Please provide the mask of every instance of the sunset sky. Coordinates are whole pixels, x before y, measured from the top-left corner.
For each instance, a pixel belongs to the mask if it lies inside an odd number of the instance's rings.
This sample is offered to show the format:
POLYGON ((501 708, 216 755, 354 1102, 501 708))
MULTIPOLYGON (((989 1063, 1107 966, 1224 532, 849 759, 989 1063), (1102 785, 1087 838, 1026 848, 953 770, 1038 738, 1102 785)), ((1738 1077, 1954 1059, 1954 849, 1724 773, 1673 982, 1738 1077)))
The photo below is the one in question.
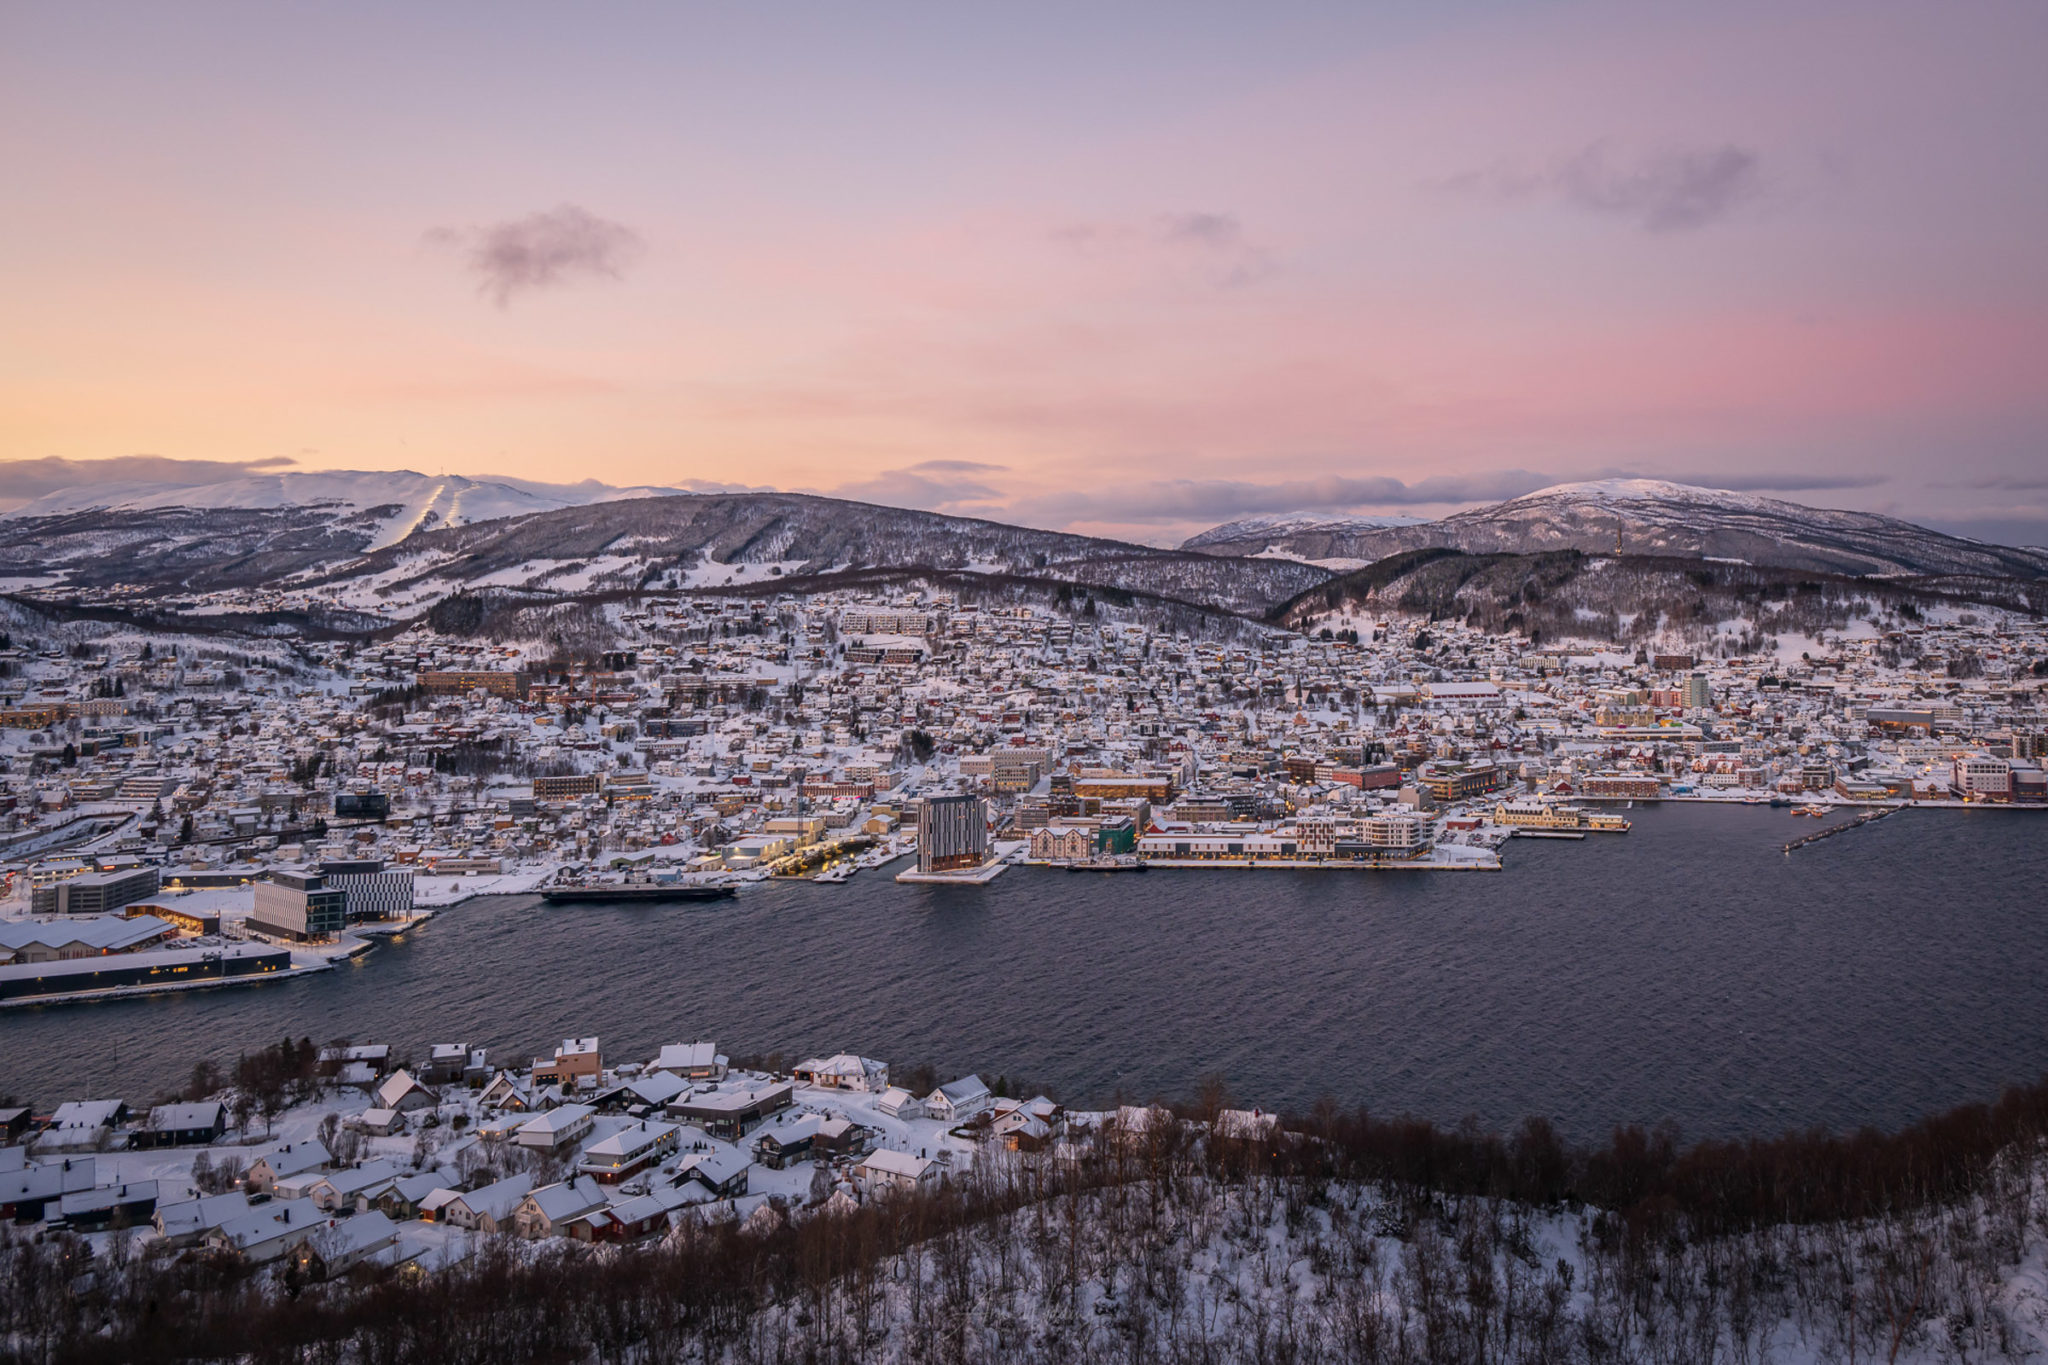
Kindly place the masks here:
POLYGON ((1629 472, 1889 512, 1989 538, 2048 544, 2048 9, 2038 3, 1219 3, 968 5, 13 3, 0 8, 0 473, 0 498, 60 472, 91 480, 137 454, 222 467, 399 469, 565 481, 800 489, 1163 542, 1245 513, 1306 509, 1434 514, 1566 479, 1629 472))

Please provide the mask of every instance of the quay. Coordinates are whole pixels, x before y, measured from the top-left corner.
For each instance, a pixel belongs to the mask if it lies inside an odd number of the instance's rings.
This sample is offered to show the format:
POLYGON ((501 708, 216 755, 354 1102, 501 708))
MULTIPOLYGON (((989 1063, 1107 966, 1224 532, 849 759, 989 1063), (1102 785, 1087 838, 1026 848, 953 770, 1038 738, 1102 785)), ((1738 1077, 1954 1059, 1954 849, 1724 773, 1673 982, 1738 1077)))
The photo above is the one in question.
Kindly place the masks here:
POLYGON ((1784 847, 1784 853, 1788 855, 1798 849, 1836 835, 1882 819, 1902 808, 1898 806, 1888 806, 1877 810, 1868 811, 1838 825, 1829 826, 1789 842, 1784 847))

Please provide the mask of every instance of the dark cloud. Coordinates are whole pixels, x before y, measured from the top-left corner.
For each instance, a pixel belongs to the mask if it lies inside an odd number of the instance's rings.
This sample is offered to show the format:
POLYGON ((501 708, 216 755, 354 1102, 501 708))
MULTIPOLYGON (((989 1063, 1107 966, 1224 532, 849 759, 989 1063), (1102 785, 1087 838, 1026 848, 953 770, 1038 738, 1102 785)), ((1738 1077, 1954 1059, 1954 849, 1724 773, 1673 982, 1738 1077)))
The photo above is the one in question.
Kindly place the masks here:
POLYGON ((1696 230, 1721 220, 1761 195, 1765 184, 1759 154, 1734 144, 1671 149, 1630 157, 1618 155, 1608 144, 1598 143, 1556 161, 1546 170, 1534 172, 1504 167, 1457 176, 1439 185, 1452 193, 1479 194, 1507 200, 1551 199, 1597 215, 1629 221, 1649 232, 1663 234, 1696 230))
POLYGON ((25 501, 70 487, 112 484, 161 484, 179 486, 195 486, 276 470, 296 463, 291 457, 277 456, 248 461, 193 460, 151 455, 134 455, 82 461, 54 457, 0 462, 0 500, 25 501))
POLYGON ((516 293, 566 284, 594 277, 617 278, 645 252, 639 235, 623 225, 596 216, 576 205, 567 205, 485 227, 462 230, 436 228, 426 235, 431 243, 460 248, 469 269, 478 277, 480 291, 504 308, 516 293))
POLYGON ((2048 490, 2048 475, 2025 476, 1999 475, 1961 482, 1934 482, 1931 487, 1947 489, 1965 489, 2004 492, 2027 492, 2048 490))

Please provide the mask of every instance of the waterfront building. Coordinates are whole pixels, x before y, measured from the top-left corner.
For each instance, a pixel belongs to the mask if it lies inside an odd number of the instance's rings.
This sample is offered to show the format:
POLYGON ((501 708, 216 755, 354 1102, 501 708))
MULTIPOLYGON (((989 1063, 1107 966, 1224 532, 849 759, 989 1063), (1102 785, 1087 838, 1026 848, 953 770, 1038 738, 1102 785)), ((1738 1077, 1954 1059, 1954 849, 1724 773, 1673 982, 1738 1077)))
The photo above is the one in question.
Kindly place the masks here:
POLYGON ((321 865, 321 874, 327 887, 342 891, 345 897, 345 916, 348 923, 407 918, 412 914, 415 899, 414 874, 410 868, 387 868, 382 859, 325 860, 321 865))
POLYGON ((299 941, 326 941, 338 936, 347 925, 346 892, 327 887, 319 873, 298 873, 279 870, 254 885, 254 909, 247 924, 256 932, 299 941))
POLYGON ((2013 790, 2013 764, 2008 760, 1986 754, 1974 753, 1958 756, 1953 760, 1951 786, 1955 794, 1967 799, 2010 800, 2013 790))
POLYGON ((250 944, 232 944, 218 948, 157 949, 64 961, 0 965, 0 999, 16 999, 127 987, 179 986, 290 970, 292 957, 287 949, 250 944))
POLYGON ((32 913, 43 915, 79 914, 94 915, 105 914, 154 895, 159 890, 159 872, 154 866, 113 870, 80 872, 35 888, 32 897, 32 913))
POLYGON ((918 807, 919 871, 930 872, 974 868, 986 861, 990 845, 985 800, 972 794, 927 797, 918 807))

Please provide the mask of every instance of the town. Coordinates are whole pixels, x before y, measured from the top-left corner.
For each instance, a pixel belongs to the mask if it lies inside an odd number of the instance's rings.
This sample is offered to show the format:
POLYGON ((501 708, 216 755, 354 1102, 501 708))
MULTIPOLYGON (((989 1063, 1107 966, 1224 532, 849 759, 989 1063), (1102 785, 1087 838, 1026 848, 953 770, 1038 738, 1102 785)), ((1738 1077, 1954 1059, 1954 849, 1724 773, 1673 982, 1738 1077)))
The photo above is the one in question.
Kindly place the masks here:
MULTIPOLYGON (((321 1278, 363 1262, 440 1268, 469 1255, 490 1235, 619 1243, 667 1233, 680 1218, 771 1219, 801 1209, 841 1210, 896 1193, 928 1191, 998 1154, 1046 1153, 1068 1135, 1069 1114, 1049 1097, 998 1095, 978 1076, 893 1084, 887 1063, 851 1054, 737 1068, 710 1041, 670 1044, 646 1061, 606 1062, 597 1037, 571 1038, 532 1062, 494 1067, 484 1049, 457 1042, 422 1046, 416 1058, 386 1044, 282 1045, 242 1059, 230 1076, 199 1077, 187 1097, 134 1106, 120 1099, 65 1100, 39 1118, 20 1105, 0 1110, 0 1219, 53 1231, 154 1233, 169 1248, 203 1248, 257 1266, 288 1259, 321 1278)), ((1075 1137, 1108 1123, 1143 1126, 1148 1110, 1078 1116, 1075 1137)), ((1273 1117, 1234 1113, 1224 1121, 1251 1133, 1273 1117)))
POLYGON ((910 857, 897 879, 973 885, 1023 860, 1103 872, 1223 866, 1377 871, 1500 870, 1506 840, 1625 833, 1633 802, 1765 801, 1817 816, 1841 806, 2043 807, 2048 627, 1992 609, 1894 616, 1806 642, 1710 656, 1526 641, 1441 621, 1391 620, 1308 634, 1245 630, 1221 639, 1162 629, 1085 593, 1052 607, 980 604, 933 592, 773 594, 641 597, 598 607, 603 648, 480 640, 421 624, 371 640, 206 636, 73 623, 0 644, 0 832, 8 918, 0 921, 0 1004, 198 987, 321 970, 459 899, 497 892, 654 896, 780 875, 830 883, 910 857))

